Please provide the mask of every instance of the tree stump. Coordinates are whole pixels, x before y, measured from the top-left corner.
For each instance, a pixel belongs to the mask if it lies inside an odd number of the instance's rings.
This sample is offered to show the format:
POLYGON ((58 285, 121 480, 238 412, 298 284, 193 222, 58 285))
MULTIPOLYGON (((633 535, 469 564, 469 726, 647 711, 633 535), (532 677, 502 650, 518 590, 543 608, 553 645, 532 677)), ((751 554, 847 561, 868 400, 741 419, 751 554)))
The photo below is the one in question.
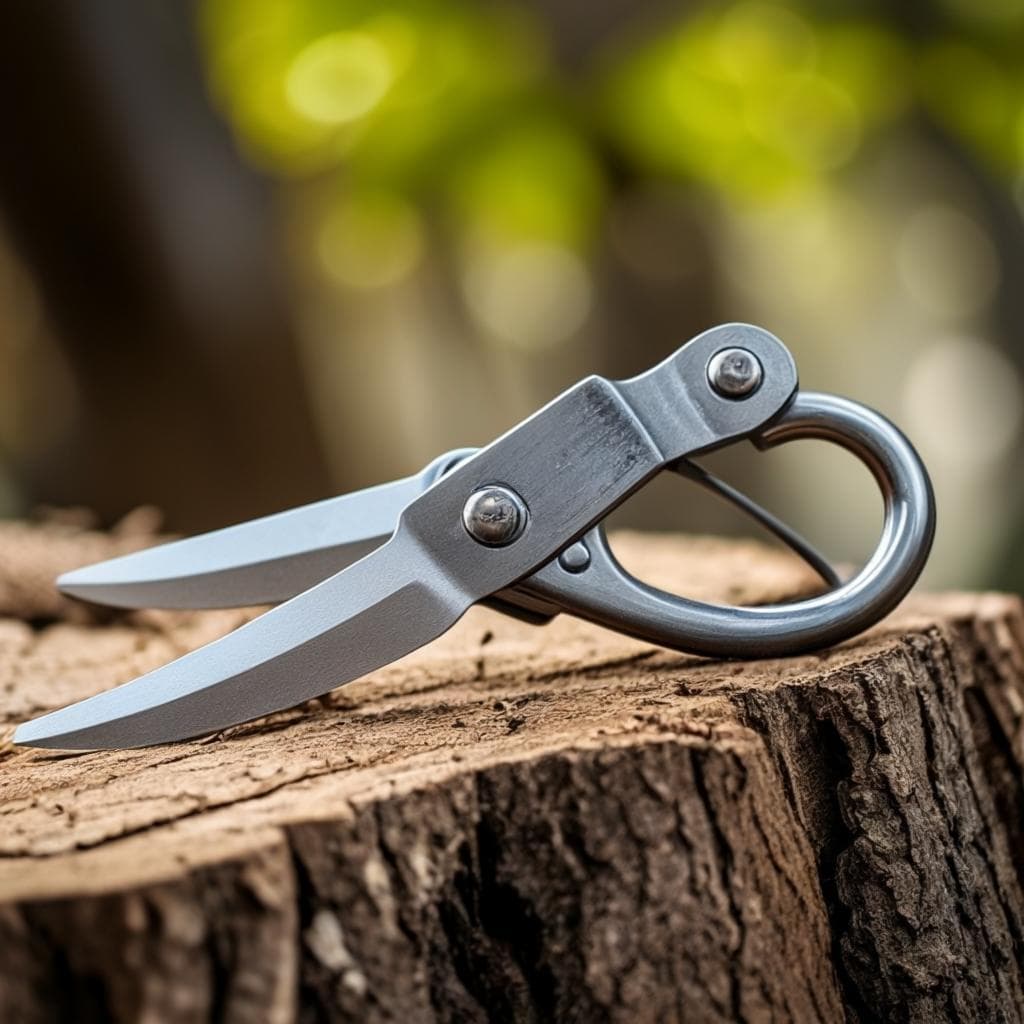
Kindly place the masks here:
MULTIPOLYGON (((1024 623, 1018 599, 997 595, 919 595, 867 636, 816 656, 754 663, 717 663, 656 648, 565 617, 541 629, 476 608, 442 640, 373 676, 299 708, 195 742, 134 751, 62 755, 10 747, 14 722, 113 685, 227 631, 254 612, 94 614, 56 598, 48 582, 58 570, 147 542, 144 529, 109 537, 54 525, 0 529, 0 1022, 34 1022, 600 1021, 1021 1021, 1024 1017, 1022 962, 1024 623)), ((633 535, 616 541, 626 561, 652 581, 701 598, 748 603, 806 593, 814 581, 787 555, 751 544, 633 535)))

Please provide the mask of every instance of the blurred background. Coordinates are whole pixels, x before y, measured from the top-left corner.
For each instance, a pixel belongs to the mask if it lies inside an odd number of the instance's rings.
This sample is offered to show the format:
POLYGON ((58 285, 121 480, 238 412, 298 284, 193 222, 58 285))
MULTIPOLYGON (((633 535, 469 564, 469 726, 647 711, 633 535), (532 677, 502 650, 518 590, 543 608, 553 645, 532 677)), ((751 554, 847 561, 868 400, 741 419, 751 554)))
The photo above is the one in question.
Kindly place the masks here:
MULTIPOLYGON (((143 502, 159 506, 171 531, 206 529, 415 471, 444 448, 486 442, 586 373, 628 377, 653 365, 693 334, 724 320, 748 320, 774 331, 794 350, 805 387, 848 394, 892 416, 921 448, 936 481, 941 524, 928 581, 933 586, 1024 586, 1021 369, 1024 349, 1024 0, 914 0, 906 3, 527 0, 500 4, 468 0, 42 0, 0 8, 0 513, 20 516, 40 504, 89 506, 108 524, 143 502)), ((867 473, 842 452, 803 443, 763 455, 744 445, 704 460, 843 560, 861 560, 874 546, 881 506, 867 473)), ((615 524, 732 533, 756 532, 748 522, 682 480, 660 479, 616 513, 615 524)))

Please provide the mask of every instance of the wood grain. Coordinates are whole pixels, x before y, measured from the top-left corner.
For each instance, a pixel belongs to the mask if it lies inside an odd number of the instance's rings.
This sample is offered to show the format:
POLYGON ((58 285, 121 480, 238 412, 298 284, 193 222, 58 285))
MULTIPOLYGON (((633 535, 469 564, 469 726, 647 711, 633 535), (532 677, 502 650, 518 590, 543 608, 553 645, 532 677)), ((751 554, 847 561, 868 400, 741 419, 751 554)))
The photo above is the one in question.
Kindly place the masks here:
MULTIPOLYGON (((0 791, 0 1021, 231 1021, 1017 1021, 1024 1018, 1021 780, 1024 624, 1018 599, 999 595, 920 595, 866 636, 820 655, 774 662, 720 663, 662 650, 564 617, 540 629, 476 608, 442 640, 378 673, 295 710, 194 742, 144 750, 65 756, 14 748, 3 741, 25 717, 114 685, 226 632, 255 612, 109 614, 98 619, 54 598, 46 580, 62 569, 147 540, 145 529, 113 539, 66 525, 0 530, 0 791)), ((619 536, 623 560, 651 581, 700 598, 761 603, 809 591, 814 580, 786 555, 754 545, 695 538, 619 536)))

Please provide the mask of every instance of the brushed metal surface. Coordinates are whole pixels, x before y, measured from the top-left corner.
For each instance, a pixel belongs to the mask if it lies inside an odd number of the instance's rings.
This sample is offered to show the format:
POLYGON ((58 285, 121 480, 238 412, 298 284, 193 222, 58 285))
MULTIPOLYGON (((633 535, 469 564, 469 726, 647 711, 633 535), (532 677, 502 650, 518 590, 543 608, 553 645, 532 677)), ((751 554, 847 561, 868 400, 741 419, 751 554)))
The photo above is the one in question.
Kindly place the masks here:
POLYGON ((926 472, 909 443, 885 418, 857 404, 830 396, 799 394, 793 359, 779 340, 755 326, 730 324, 703 333, 656 367, 628 381, 586 378, 484 449, 447 453, 415 477, 67 574, 60 582, 66 592, 132 606, 157 597, 160 604, 193 607, 289 598, 285 603, 224 638, 116 689, 18 727, 15 742, 65 749, 147 745, 199 735, 294 705, 379 668, 429 641, 450 627, 472 604, 483 600, 540 622, 560 609, 666 645, 705 654, 746 657, 791 653, 851 636, 883 616, 913 584, 927 556, 934 528, 934 503, 926 472), (656 473, 693 455, 748 437, 764 448, 805 436, 844 445, 870 467, 883 493, 887 510, 881 543, 866 568, 835 591, 806 601, 771 608, 742 609, 707 606, 655 590, 630 577, 615 560, 597 523, 656 473), (466 531, 462 514, 473 494, 499 486, 519 496, 530 514, 505 546, 485 547, 466 531), (719 395, 707 370, 717 353, 738 347, 752 353, 764 371, 760 386, 744 398, 719 395), (557 555, 582 538, 590 557, 562 564, 557 555), (353 562, 321 583, 323 572, 347 561, 353 562))

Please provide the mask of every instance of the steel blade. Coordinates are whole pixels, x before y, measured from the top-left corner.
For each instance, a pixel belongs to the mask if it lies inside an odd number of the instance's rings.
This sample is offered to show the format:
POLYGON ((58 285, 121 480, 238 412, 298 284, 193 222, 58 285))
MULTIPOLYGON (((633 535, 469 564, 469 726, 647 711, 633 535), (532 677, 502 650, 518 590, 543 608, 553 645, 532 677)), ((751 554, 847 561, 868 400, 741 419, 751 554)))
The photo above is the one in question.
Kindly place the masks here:
POLYGON ((387 664, 437 637, 458 620, 472 600, 453 586, 412 533, 400 533, 374 553, 298 597, 274 609, 223 638, 117 688, 19 726, 14 737, 15 743, 60 749, 80 749, 140 747, 194 737, 293 706, 387 664))
POLYGON ((402 510, 436 481, 446 469, 475 451, 461 448, 439 457, 417 475, 179 541, 169 543, 65 573, 56 582, 64 594, 102 604, 130 608, 144 607, 201 609, 279 603, 302 593, 373 551, 392 535, 402 510))
POLYGON ((796 390, 795 368, 787 350, 771 334, 746 325, 727 325, 704 333, 647 373, 620 383, 589 376, 448 473, 402 511, 393 539, 357 563, 226 637, 138 680, 18 728, 16 742, 68 749, 149 745, 202 734, 294 705, 365 674, 430 641, 451 626, 470 605, 523 580, 596 523, 668 463, 749 435, 779 414, 796 390), (762 385, 740 404, 715 394, 705 369, 714 353, 739 345, 765 369, 762 385), (485 513, 473 519, 482 496, 501 490, 518 508, 519 532, 498 543, 478 529, 489 524, 485 513))

